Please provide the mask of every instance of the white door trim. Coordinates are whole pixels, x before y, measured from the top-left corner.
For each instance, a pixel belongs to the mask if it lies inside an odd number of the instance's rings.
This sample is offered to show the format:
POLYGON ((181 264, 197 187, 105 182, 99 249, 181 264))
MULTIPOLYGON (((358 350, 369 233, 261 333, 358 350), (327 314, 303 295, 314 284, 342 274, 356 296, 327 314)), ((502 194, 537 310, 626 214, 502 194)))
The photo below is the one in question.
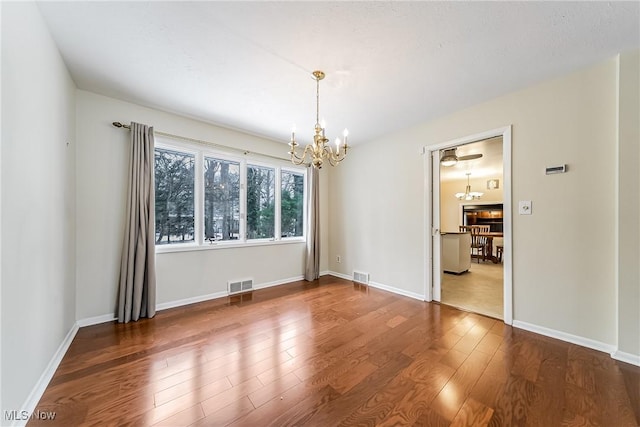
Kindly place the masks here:
POLYGON ((424 156, 424 191, 425 197, 424 210, 425 214, 424 229, 424 250, 425 254, 424 283, 425 301, 432 301, 434 297, 434 258, 439 259, 439 252, 435 255, 432 225, 434 220, 433 212, 440 209, 439 199, 434 197, 433 186, 434 167, 432 163, 433 156, 438 156, 441 149, 470 143, 502 135, 503 145, 503 216, 504 248, 503 256, 504 274, 503 280, 504 288, 504 307, 503 314, 504 322, 510 326, 513 322, 513 290, 512 241, 512 203, 511 164, 512 126, 504 127, 424 147, 423 152, 429 154, 424 156))

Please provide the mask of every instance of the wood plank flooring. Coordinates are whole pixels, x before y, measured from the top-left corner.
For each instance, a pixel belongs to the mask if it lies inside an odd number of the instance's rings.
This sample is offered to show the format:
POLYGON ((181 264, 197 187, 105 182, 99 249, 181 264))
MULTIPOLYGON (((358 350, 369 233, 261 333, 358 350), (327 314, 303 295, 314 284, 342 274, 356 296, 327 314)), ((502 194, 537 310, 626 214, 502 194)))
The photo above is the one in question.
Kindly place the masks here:
POLYGON ((640 368, 612 360, 609 355, 510 327, 497 320, 436 304, 426 303, 327 276, 315 282, 297 282, 234 297, 230 297, 159 312, 155 318, 128 324, 109 323, 80 329, 36 409, 56 412, 55 421, 30 420, 28 426, 275 426, 296 425, 319 426, 597 426, 636 426, 640 424, 640 368))

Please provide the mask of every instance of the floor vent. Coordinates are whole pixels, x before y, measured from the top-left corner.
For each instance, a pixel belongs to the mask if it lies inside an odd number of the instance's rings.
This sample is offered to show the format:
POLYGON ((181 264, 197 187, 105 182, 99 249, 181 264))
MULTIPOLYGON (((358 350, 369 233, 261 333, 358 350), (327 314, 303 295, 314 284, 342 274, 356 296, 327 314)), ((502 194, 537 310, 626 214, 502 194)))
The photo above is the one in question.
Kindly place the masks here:
POLYGON ((358 283, 367 284, 369 283, 369 273, 354 271, 353 274, 353 281, 358 283))
POLYGON ((228 281, 228 291, 229 295, 236 294, 253 290, 253 279, 245 279, 247 280, 235 281, 228 281))

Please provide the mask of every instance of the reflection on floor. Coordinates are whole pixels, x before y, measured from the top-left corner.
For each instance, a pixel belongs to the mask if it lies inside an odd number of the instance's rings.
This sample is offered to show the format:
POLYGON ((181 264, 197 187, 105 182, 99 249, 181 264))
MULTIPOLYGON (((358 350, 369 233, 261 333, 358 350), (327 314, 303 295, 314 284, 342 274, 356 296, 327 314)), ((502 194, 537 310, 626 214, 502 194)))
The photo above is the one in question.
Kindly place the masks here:
POLYGON ((448 305, 499 319, 503 319, 503 265, 486 262, 477 263, 473 261, 469 271, 459 275, 444 273, 442 277, 441 294, 441 302, 448 305))

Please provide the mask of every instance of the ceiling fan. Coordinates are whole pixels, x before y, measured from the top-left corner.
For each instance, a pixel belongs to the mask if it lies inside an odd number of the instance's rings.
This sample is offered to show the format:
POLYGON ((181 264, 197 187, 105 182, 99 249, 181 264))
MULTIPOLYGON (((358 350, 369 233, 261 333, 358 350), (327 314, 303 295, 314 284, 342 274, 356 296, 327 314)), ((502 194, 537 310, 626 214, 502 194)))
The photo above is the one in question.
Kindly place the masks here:
POLYGON ((451 148, 442 150, 442 154, 441 157, 440 162, 442 166, 447 167, 455 165, 459 161, 466 161, 476 159, 483 157, 481 153, 462 156, 458 156, 456 152, 457 151, 457 147, 451 148))

